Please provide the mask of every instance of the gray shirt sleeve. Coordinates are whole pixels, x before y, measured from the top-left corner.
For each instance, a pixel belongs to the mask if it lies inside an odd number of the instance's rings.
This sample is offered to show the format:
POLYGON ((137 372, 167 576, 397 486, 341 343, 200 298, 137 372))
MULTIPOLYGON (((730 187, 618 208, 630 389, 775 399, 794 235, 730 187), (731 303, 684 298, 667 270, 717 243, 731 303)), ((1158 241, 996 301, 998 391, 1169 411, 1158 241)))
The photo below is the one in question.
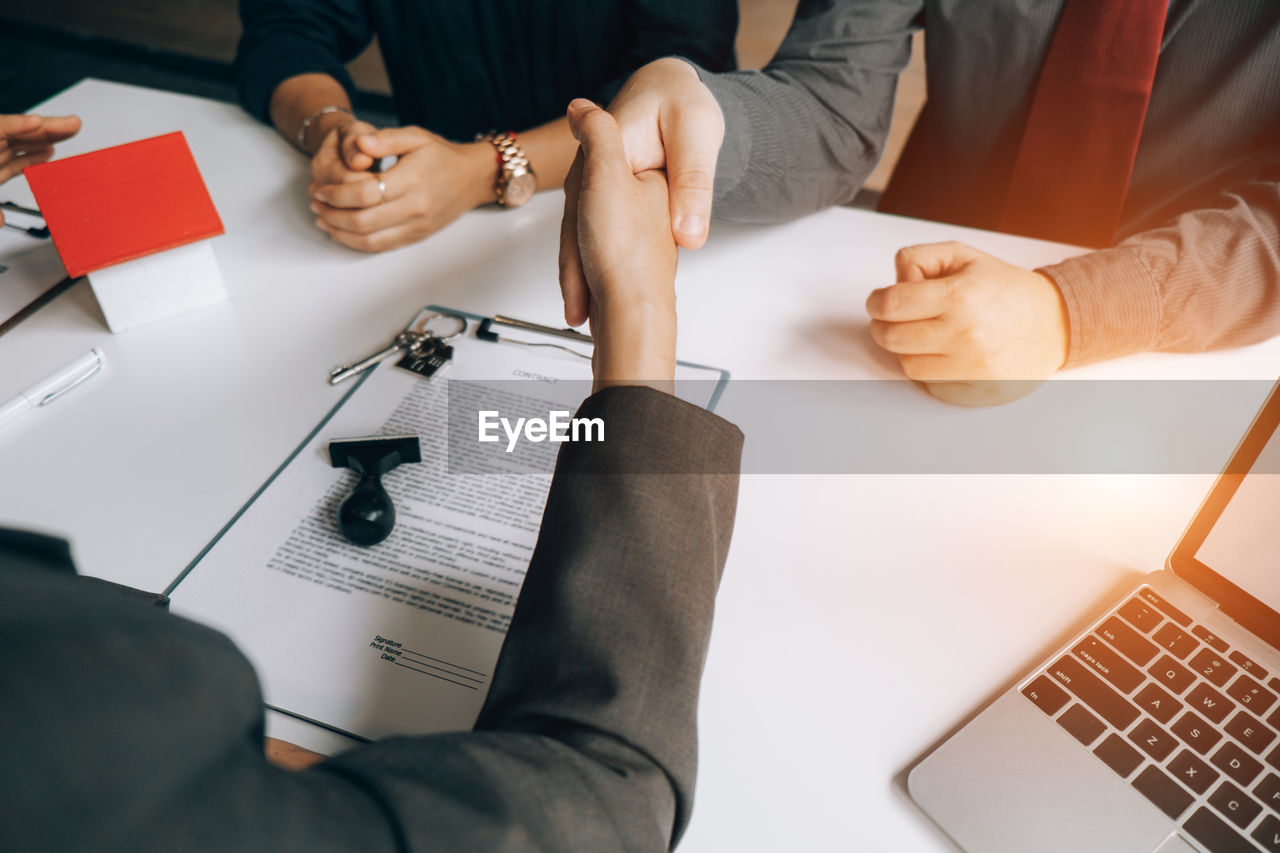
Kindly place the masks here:
POLYGON ((1191 352, 1256 343, 1280 333, 1280 154, 1263 153, 1256 172, 1228 185, 1220 193, 1198 200, 1197 206, 1156 228, 1133 234, 1112 247, 1082 255, 1042 269, 1058 286, 1067 305, 1070 336, 1067 367, 1148 350, 1191 352))
POLYGON ((717 165, 713 215, 731 221, 762 223, 785 221, 834 205, 850 202, 881 158, 892 117, 897 78, 909 59, 911 33, 918 28, 922 0, 801 0, 791 29, 772 61, 763 70, 712 74, 698 67, 699 74, 719 103, 725 119, 725 135, 717 165))

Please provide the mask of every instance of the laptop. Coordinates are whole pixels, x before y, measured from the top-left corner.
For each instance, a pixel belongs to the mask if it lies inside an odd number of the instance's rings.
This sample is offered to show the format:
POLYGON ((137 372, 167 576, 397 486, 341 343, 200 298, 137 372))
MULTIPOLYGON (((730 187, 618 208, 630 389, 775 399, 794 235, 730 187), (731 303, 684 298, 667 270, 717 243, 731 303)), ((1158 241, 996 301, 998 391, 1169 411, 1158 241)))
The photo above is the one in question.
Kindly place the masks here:
POLYGON ((976 853, 1148 853, 1280 851, 1280 528, 1280 388, 1277 384, 1166 562, 1078 636, 984 710, 911 770, 907 785, 913 799, 962 849, 976 853))

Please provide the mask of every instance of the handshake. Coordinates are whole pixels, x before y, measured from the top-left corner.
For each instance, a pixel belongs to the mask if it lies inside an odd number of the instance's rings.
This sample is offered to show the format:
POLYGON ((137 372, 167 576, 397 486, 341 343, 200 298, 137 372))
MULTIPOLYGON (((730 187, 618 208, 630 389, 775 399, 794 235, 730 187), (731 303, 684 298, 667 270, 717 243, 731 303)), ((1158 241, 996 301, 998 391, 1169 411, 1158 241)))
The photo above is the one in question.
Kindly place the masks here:
MULTIPOLYGON (((666 284, 656 285, 674 271, 673 244, 696 250, 707 239, 717 159, 726 128, 717 101, 690 64, 670 57, 655 61, 633 74, 605 113, 578 100, 570 107, 570 118, 584 151, 566 182, 566 207, 561 237, 560 276, 566 321, 575 326, 590 319, 594 328, 605 323, 597 303, 606 291, 633 311, 641 304, 664 324, 674 298, 666 284), (659 222, 671 229, 664 241, 659 222)), ((906 377, 922 382, 934 397, 959 405, 989 405, 1007 402, 1026 393, 1064 364, 1068 354, 1068 311, 1058 287, 1047 275, 1012 265, 957 242, 904 247, 895 256, 896 282, 873 291, 866 300, 870 335, 879 346, 896 356, 906 377)), ((633 350, 646 339, 626 339, 633 350)), ((674 310, 669 315, 674 341, 674 310)))

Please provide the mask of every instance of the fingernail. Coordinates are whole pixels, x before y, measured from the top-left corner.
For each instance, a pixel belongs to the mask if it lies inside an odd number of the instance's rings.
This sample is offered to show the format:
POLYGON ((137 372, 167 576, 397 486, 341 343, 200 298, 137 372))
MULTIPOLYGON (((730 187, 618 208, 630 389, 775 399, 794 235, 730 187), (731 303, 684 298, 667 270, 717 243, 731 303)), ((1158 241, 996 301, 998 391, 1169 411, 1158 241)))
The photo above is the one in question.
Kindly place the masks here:
POLYGON ((320 209, 318 205, 313 202, 309 207, 310 211, 314 213, 318 214, 320 213, 320 209))
POLYGON ((316 192, 313 197, 317 201, 324 203, 328 203, 328 199, 327 195, 322 192, 316 192))
POLYGON ((322 230, 327 232, 329 229, 327 225, 324 221, 320 219, 316 219, 314 223, 316 227, 322 230))
POLYGON ((676 229, 682 233, 691 236, 701 236, 707 231, 707 223, 704 217, 697 215, 684 215, 679 217, 676 223, 676 229))

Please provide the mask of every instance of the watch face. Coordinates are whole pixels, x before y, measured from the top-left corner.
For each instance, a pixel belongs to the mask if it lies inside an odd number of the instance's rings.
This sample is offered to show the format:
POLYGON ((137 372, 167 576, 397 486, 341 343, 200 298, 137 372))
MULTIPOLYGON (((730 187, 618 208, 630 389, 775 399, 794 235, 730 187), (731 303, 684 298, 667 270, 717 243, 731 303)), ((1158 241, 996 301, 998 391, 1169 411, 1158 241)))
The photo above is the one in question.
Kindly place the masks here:
POLYGON ((534 174, 528 171, 512 175, 506 184, 503 194, 503 205, 509 207, 517 207, 528 201, 534 194, 536 190, 536 178, 534 174))

